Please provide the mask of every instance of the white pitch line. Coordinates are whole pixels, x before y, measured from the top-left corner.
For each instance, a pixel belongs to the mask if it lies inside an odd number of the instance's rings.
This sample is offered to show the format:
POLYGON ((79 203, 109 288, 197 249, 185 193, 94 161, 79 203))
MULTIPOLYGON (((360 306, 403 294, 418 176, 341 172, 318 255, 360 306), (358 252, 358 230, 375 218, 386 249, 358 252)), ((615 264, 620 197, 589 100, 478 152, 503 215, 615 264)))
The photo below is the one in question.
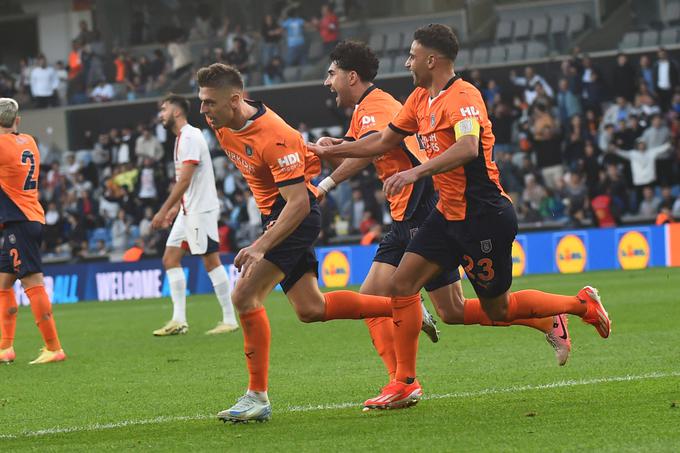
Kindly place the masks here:
MULTIPOLYGON (((427 400, 471 398, 496 394, 503 394, 530 391, 619 382, 628 382, 673 377, 680 377, 680 371, 672 372, 655 372, 638 375, 630 375, 588 379, 566 380, 546 384, 515 386, 503 388, 489 388, 476 391, 428 395, 422 398, 427 400)), ((59 428, 59 427, 43 429, 34 431, 26 431, 15 434, 0 434, 0 439, 15 439, 27 437, 36 437, 48 435, 87 432, 114 429, 132 426, 152 425, 173 422, 216 419, 215 414, 209 415, 177 416, 161 416, 149 419, 133 420, 127 420, 109 423, 98 423, 82 426, 59 428)), ((354 402, 339 403, 322 405, 288 406, 279 412, 304 412, 345 409, 354 407, 358 408, 361 404, 354 402)))

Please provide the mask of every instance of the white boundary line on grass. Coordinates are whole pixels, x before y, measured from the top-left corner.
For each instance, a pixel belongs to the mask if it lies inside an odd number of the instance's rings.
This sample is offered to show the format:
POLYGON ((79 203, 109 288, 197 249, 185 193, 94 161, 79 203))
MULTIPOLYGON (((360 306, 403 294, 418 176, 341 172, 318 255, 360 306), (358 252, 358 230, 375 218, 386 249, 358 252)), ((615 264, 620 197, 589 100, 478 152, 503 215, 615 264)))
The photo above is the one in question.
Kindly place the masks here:
MULTIPOLYGON (((427 395, 422 399, 429 400, 461 398, 470 398, 491 395, 560 388, 618 382, 625 382, 674 377, 680 377, 680 371, 672 372, 654 372, 638 375, 615 376, 602 378, 567 380, 544 384, 516 386, 501 388, 490 388, 474 391, 427 395)), ((192 416, 161 416, 149 419, 133 420, 127 420, 109 423, 97 423, 88 425, 62 428, 58 427, 44 429, 33 431, 25 431, 15 434, 0 434, 0 439, 13 439, 44 436, 48 435, 87 432, 122 428, 132 426, 139 426, 161 424, 171 422, 204 420, 209 419, 216 419, 216 415, 194 415, 192 416)), ((354 407, 359 408, 360 403, 353 402, 320 405, 290 406, 279 411, 281 412, 305 412, 344 409, 354 407)))

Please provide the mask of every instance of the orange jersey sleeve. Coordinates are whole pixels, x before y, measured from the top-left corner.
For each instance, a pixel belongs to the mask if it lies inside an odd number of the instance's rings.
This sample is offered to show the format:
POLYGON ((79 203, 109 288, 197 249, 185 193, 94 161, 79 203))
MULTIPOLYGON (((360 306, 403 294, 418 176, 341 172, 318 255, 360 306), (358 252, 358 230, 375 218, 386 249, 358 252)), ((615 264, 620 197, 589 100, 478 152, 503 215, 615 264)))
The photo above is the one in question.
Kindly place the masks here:
POLYGON ((0 223, 12 221, 35 221, 45 223, 44 211, 39 201, 38 183, 40 168, 40 156, 38 148, 33 138, 26 134, 17 134, 12 133, 0 135, 0 223))

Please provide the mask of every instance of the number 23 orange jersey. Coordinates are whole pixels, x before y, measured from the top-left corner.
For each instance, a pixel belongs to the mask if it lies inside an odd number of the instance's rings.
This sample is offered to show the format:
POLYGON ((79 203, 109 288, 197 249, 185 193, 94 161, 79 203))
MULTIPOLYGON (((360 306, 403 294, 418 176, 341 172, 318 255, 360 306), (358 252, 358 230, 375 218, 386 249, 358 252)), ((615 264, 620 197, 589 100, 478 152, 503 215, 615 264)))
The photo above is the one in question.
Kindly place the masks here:
POLYGON ((465 135, 473 135, 479 138, 478 157, 461 167, 433 176, 435 186, 439 192, 440 198, 437 208, 443 213, 447 220, 453 221, 462 220, 472 215, 476 215, 490 208, 499 207, 507 203, 503 198, 510 200, 501 187, 498 169, 493 160, 493 148, 495 139, 485 105, 480 92, 471 84, 455 75, 435 98, 430 98, 428 90, 421 88, 415 88, 390 126, 396 132, 406 135, 417 133, 417 137, 430 160, 443 153, 465 135))
POLYGON ((16 221, 35 221, 45 224, 44 211, 39 201, 38 181, 40 166, 40 156, 36 143, 29 134, 8 133, 0 135, 0 223, 16 221))

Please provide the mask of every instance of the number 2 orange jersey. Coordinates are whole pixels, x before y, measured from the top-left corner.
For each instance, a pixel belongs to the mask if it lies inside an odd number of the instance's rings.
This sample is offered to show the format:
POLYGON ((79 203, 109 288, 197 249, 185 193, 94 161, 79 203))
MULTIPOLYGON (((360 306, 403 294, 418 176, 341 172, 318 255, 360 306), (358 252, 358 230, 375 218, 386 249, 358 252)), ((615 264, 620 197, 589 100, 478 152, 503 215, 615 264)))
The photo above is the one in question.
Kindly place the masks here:
MULTIPOLYGON (((403 106, 389 94, 375 86, 371 86, 362 96, 356 106, 352 116, 350 126, 345 138, 347 140, 357 140, 372 133, 383 130, 394 118, 403 106)), ((414 137, 406 137, 406 139, 396 147, 377 157, 373 161, 378 176, 382 181, 399 172, 410 169, 427 160, 424 151, 420 150, 417 141, 414 137)), ((418 206, 421 197, 426 191, 427 180, 411 185, 405 186, 400 193, 388 197, 391 215, 394 220, 399 221, 409 219, 418 206)))
POLYGON ((416 88, 409 97, 400 112, 390 125, 394 131, 407 135, 417 133, 417 137, 430 159, 443 153, 465 135, 473 135, 479 138, 478 157, 461 167, 433 176, 435 186, 439 192, 440 199, 437 207, 444 215, 447 220, 456 221, 479 214, 487 209, 504 205, 501 201, 503 197, 510 199, 504 192, 499 181, 499 171, 493 160, 493 148, 495 139, 485 105, 480 92, 471 84, 455 75, 435 98, 430 98, 428 90, 421 88, 416 88))
POLYGON ((300 133, 287 124, 282 118, 259 102, 245 101, 259 110, 241 130, 233 130, 225 127, 214 130, 223 150, 243 175, 252 192, 260 212, 264 215, 271 215, 273 208, 282 206, 284 202, 279 191, 279 187, 305 182, 309 191, 316 196, 317 190, 310 180, 320 174, 321 166, 319 158, 308 150, 300 133))
POLYGON ((29 134, 8 133, 0 135, 0 223, 23 221, 36 221, 45 224, 44 211, 39 201, 38 183, 40 166, 40 155, 35 141, 29 134))

